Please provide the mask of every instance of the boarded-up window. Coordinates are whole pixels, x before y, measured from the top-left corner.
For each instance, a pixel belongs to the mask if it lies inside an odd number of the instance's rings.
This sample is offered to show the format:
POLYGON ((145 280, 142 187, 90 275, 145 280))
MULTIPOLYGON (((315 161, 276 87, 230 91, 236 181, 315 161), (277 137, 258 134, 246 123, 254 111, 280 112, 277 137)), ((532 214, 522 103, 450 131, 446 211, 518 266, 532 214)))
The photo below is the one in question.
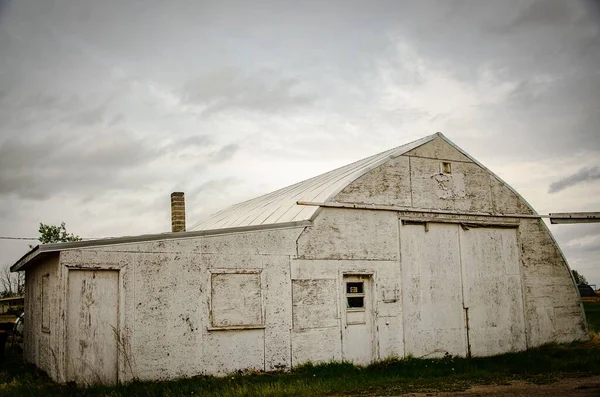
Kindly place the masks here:
POLYGON ((47 274, 42 276, 41 295, 42 300, 41 304, 42 318, 42 332, 50 332, 50 298, 49 275, 47 274))
POLYGON ((336 280, 332 279, 310 279, 306 280, 292 280, 292 287, 293 311, 293 328, 299 330, 313 328, 320 328, 335 327, 339 325, 337 299, 337 288, 336 280))
POLYGON ((263 325, 263 316, 261 286, 261 275, 259 271, 254 272, 224 273, 211 273, 211 322, 213 327, 230 327, 259 326, 263 325))

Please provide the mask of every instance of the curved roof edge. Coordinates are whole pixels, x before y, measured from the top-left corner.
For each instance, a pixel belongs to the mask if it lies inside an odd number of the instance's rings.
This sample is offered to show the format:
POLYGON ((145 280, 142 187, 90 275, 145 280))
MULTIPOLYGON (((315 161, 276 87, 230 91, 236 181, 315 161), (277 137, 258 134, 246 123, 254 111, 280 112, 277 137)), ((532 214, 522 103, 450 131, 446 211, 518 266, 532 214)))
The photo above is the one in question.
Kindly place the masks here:
POLYGON ((189 230, 208 230, 212 229, 258 225, 311 220, 320 209, 317 207, 301 206, 296 203, 300 201, 318 201, 325 202, 329 201, 351 183, 365 174, 392 159, 431 141, 439 136, 443 137, 442 133, 436 133, 358 161, 278 190, 231 206, 210 216, 205 220, 197 223, 189 230))

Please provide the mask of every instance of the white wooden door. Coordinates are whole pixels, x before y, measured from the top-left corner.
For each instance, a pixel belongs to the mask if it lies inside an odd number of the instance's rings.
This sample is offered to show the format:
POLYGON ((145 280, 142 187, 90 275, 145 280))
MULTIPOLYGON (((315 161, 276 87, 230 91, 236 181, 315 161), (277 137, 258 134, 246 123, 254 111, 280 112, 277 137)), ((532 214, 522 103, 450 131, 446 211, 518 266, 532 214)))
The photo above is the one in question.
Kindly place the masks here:
POLYGON ((104 270, 69 270, 68 275, 67 349, 67 377, 69 381, 74 381, 78 384, 113 384, 117 383, 118 357, 116 330, 118 330, 119 275, 118 271, 104 270))
POLYGON ((518 253, 517 228, 503 228, 475 227, 477 228, 460 229, 460 245, 463 269, 464 307, 468 309, 468 318, 470 350, 473 356, 489 356, 514 351, 526 350, 526 343, 522 289, 518 253))
POLYGON ((443 354, 485 356, 526 349, 526 342, 523 301, 516 228, 482 227, 464 227, 458 224, 401 222, 400 228, 403 289, 403 307, 405 354, 420 357, 438 356, 443 354))
POLYGON ((400 223, 403 307, 405 355, 412 355, 416 357, 439 357, 447 353, 464 357, 467 353, 467 340, 465 324, 465 317, 462 301, 461 269, 458 228, 456 224, 430 223, 412 223, 404 224, 400 223))
POLYGON ((374 358, 374 329, 373 322, 374 316, 372 284, 372 277, 365 275, 344 275, 342 288, 343 292, 343 300, 342 304, 343 314, 343 359, 357 364, 363 365, 371 363, 374 358))

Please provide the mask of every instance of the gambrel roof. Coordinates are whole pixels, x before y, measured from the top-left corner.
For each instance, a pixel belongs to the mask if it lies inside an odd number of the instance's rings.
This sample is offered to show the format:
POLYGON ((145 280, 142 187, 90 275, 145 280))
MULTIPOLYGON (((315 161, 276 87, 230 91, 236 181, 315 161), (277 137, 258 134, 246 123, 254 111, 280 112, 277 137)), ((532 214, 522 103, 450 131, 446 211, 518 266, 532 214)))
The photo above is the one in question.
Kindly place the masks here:
POLYGON ((392 159, 431 141, 439 136, 444 137, 440 132, 358 161, 298 183, 229 207, 194 225, 190 230, 206 230, 248 226, 252 226, 312 220, 319 208, 315 206, 302 206, 297 204, 298 201, 328 202, 351 183, 363 175, 392 159))

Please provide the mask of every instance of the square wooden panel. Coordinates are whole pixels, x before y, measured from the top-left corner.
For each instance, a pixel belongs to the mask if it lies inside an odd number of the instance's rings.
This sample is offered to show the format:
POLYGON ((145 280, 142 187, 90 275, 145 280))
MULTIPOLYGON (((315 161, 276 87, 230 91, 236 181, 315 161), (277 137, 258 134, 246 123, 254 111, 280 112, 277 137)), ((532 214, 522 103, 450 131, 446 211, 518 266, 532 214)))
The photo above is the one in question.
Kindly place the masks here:
POLYGON ((263 325, 263 315, 261 275, 258 273, 211 273, 211 325, 214 327, 223 327, 252 326, 263 325))

